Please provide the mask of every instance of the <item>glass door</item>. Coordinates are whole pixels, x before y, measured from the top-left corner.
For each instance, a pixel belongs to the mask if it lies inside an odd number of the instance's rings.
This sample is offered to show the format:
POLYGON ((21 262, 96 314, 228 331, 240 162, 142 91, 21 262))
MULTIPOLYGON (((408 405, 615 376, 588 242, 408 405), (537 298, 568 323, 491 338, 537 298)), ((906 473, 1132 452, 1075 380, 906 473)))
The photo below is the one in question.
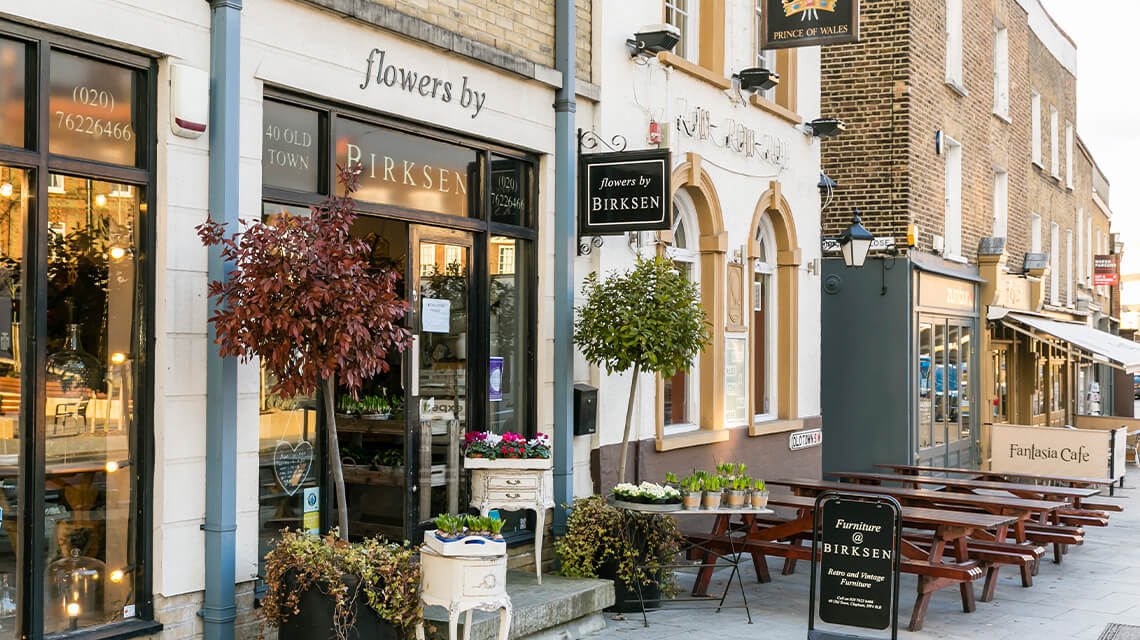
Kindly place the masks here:
POLYGON ((472 237, 471 233, 421 226, 412 226, 411 304, 415 334, 412 350, 411 379, 409 398, 410 461, 411 505, 414 517, 409 520, 418 524, 415 531, 408 531, 414 541, 431 519, 439 513, 457 513, 466 506, 466 489, 461 483, 460 447, 470 413, 469 361, 472 281, 472 237))
POLYGON ((919 465, 958 467, 971 465, 974 461, 972 394, 973 331, 969 320, 922 317, 918 327, 918 403, 916 437, 919 465))

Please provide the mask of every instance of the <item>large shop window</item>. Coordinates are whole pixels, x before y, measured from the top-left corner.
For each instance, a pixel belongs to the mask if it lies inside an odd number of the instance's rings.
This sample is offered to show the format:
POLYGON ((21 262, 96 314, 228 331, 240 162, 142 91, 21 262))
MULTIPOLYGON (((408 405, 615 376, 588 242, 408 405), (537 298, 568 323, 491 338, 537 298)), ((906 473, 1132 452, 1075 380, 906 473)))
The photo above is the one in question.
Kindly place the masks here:
MULTIPOLYGON (((467 430, 535 434, 536 231, 534 158, 416 126, 271 90, 263 102, 263 200, 266 220, 283 212, 308 216, 308 207, 341 188, 335 182, 336 165, 362 164, 353 234, 369 247, 372 268, 396 271, 402 276, 397 290, 411 308, 405 320, 418 340, 407 352, 388 354, 389 371, 363 382, 357 402, 341 387, 335 400, 341 459, 345 473, 350 538, 382 534, 392 539, 416 539, 425 522, 442 512, 467 512, 469 491, 458 448, 467 430)), ((276 398, 267 391, 272 381, 264 380, 260 438, 259 539, 262 559, 285 527, 323 532, 336 523, 329 471, 320 450, 325 439, 317 398, 276 398)), ((520 514, 502 513, 509 541, 527 539, 534 523, 520 514)))
POLYGON ((150 573, 152 433, 151 408, 153 294, 151 273, 153 144, 154 62, 134 55, 0 22, 0 638, 22 638, 122 624, 145 628, 152 615, 150 573))

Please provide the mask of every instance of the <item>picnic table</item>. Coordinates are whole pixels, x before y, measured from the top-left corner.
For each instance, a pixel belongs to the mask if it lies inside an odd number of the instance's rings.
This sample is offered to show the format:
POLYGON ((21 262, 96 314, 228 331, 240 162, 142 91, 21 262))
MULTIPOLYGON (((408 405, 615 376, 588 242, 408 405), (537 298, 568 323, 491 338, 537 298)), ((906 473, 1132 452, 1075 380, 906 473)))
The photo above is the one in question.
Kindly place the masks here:
MULTIPOLYGON (((942 588, 959 586, 964 611, 971 612, 976 609, 973 581, 984 576, 984 571, 978 562, 969 558, 968 538, 980 531, 994 530, 1002 534, 1019 520, 1019 516, 957 511, 909 506, 902 506, 903 526, 932 530, 931 536, 921 543, 911 536, 902 541, 901 569, 905 572, 918 575, 917 596, 909 627, 913 631, 921 630, 932 594, 942 588), (943 557, 948 554, 953 557, 953 562, 946 562, 943 557)), ((811 559, 811 547, 801 543, 813 535, 814 499, 801 496, 770 496, 768 504, 796 508, 797 516, 786 520, 767 520, 760 516, 744 515, 744 543, 732 541, 733 536, 718 534, 703 537, 700 541, 706 546, 728 548, 741 548, 752 556, 759 578, 767 582, 766 555, 775 555, 791 562, 811 559)), ((694 589, 707 587, 712 568, 701 567, 694 589)))
POLYGON ((902 475, 898 474, 866 472, 834 472, 827 474, 834 477, 853 480, 858 482, 879 485, 883 482, 896 482, 905 485, 937 485, 972 493, 978 490, 995 490, 1007 492, 1021 498, 1044 500, 1052 498, 1069 501, 1075 509, 1081 509, 1081 500, 1100 494, 1101 489, 1076 487, 1060 487, 985 480, 943 477, 915 474, 902 475))
MULTIPOLYGON (((921 473, 949 473, 961 475, 968 475, 975 479, 1003 482, 1031 481, 1037 484, 1048 484, 1078 487, 1106 486, 1110 488, 1110 496, 1115 483, 1113 479, 1070 476, 1001 472, 989 470, 950 468, 916 465, 877 464, 873 467, 893 470, 896 474, 913 475, 921 473)), ((1087 506, 1103 511, 1124 511, 1121 506, 1107 503, 1101 504, 1087 506)))

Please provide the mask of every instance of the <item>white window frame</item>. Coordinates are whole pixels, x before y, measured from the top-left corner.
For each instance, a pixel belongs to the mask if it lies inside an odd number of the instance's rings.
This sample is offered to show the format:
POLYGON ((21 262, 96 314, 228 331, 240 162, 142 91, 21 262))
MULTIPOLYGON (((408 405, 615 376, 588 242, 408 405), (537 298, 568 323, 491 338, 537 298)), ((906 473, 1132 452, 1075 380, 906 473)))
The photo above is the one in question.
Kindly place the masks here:
POLYGON ((65 177, 63 174, 53 173, 49 173, 49 183, 47 189, 49 193, 62 194, 66 192, 65 177))
POLYGON ((946 82, 959 91, 965 93, 965 88, 963 77, 963 0, 946 0, 946 63, 945 76, 946 82))
POLYGON ((1051 105, 1050 108, 1050 143, 1051 173, 1055 178, 1060 179, 1060 161, 1059 126, 1059 113, 1056 107, 1051 105))
MULTIPOLYGON (((766 362, 764 363, 766 390, 769 402, 767 411, 762 410, 762 399, 753 397, 753 424, 778 419, 778 395, 780 384, 778 376, 778 346, 775 342, 778 338, 776 305, 778 304, 776 269, 776 249, 774 228, 768 215, 763 215, 755 232, 761 247, 761 255, 753 260, 753 271, 750 284, 754 287, 752 312, 749 316, 749 324, 753 319, 757 299, 755 288, 757 273, 764 277, 764 296, 760 302, 765 318, 765 348, 766 362)), ((753 358, 755 353, 755 345, 749 341, 749 358, 753 358)), ((753 382, 751 390, 754 394, 755 386, 753 382)))
POLYGON ((1067 120, 1065 124, 1066 163, 1065 176, 1065 184, 1070 189, 1074 187, 1073 180, 1074 174, 1073 159, 1074 128, 1072 122, 1067 120))
MULTIPOLYGON (((698 229, 695 205, 684 189, 676 191, 673 201, 674 220, 672 225, 673 241, 665 249, 665 257, 669 260, 688 264, 691 281, 700 283, 700 268, 699 251, 692 246, 697 240, 698 229), (686 247, 675 247, 677 227, 682 227, 684 231, 686 247)), ((665 436, 699 430, 700 410, 700 358, 698 354, 694 359, 687 375, 685 405, 687 409, 685 422, 663 424, 663 432, 665 436)), ((663 406, 664 396, 660 400, 663 406)))
POLYGON ((463 262, 463 248, 455 245, 445 245, 444 250, 444 272, 453 263, 458 265, 462 270, 463 262))
POLYGON ((1042 253, 1042 221, 1041 216, 1035 213, 1030 213, 1030 253, 1042 253))
POLYGON ((1006 120, 1010 120, 1009 99, 1009 64, 1008 41, 1008 29, 999 23, 995 23, 994 40, 994 113, 1006 120))
POLYGON ((436 269, 435 248, 435 244, 424 243, 420 245, 420 272, 421 276, 428 276, 433 275, 436 269))
MULTIPOLYGON (((755 66, 767 69, 771 71, 776 71, 776 50, 761 50, 761 18, 763 11, 763 6, 766 0, 755 0, 754 5, 755 54, 754 58, 755 66)), ((772 87, 761 92, 761 96, 770 101, 774 100, 776 87, 772 87)))
POLYGON ((1077 245, 1076 262, 1076 276, 1078 285, 1083 285, 1085 276, 1085 255, 1086 245, 1084 241, 1084 233, 1085 225, 1084 220, 1083 207, 1078 207, 1077 211, 1076 226, 1076 241, 1077 245))
POLYGON ((950 259, 962 260, 962 187, 963 149, 962 144, 947 135, 944 139, 945 168, 944 191, 945 204, 944 223, 944 256, 950 259))
POLYGON ((1092 229, 1092 213, 1085 220, 1085 240, 1086 252, 1083 266, 1084 268, 1086 286, 1092 286, 1093 262, 1093 253, 1094 253, 1092 229))
POLYGON ((1043 167, 1042 128, 1041 94, 1035 89, 1031 89, 1031 159, 1034 164, 1043 167))
POLYGON ((515 247, 513 246, 500 246, 498 249, 498 254, 497 263, 498 261, 497 274, 515 274, 515 247))
POLYGON ((676 54, 691 62, 698 63, 699 59, 698 55, 699 13, 700 0, 663 0, 663 22, 677 26, 681 33, 681 38, 674 50, 676 54), (677 24, 677 15, 684 17, 683 24, 677 24), (669 21, 670 10, 672 9, 674 20, 669 21))
POLYGON ((1054 222, 1050 222, 1050 304, 1055 306, 1059 305, 1059 281, 1060 264, 1059 260, 1060 246, 1060 238, 1059 225, 1054 222))
POLYGON ((1007 237, 1008 231, 1008 172, 1003 168, 995 168, 993 178, 993 237, 1007 237))
POLYGON ((1075 295, 1074 297, 1075 285, 1074 252, 1073 233, 1072 229, 1066 229, 1065 233, 1066 237, 1066 302, 1069 307, 1075 306, 1075 295))

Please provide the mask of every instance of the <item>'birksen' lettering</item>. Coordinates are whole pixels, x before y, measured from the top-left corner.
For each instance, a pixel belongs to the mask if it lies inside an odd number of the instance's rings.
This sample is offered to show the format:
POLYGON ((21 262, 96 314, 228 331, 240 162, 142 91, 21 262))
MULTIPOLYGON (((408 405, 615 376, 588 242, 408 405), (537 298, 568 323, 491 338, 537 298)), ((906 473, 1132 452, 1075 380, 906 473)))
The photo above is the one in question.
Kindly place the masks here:
POLYGON ((659 196, 642 196, 638 197, 624 197, 614 198, 592 197, 590 210, 597 211, 636 210, 653 209, 659 209, 661 204, 661 200, 659 196))
POLYGON ((888 549, 882 549, 866 546, 839 544, 823 542, 823 553, 847 556, 861 558, 867 558, 888 560, 892 560, 892 550, 888 549))
MULTIPOLYGON (((362 90, 368 87, 374 76, 376 86, 396 87, 411 94, 416 92, 421 96, 439 100, 445 103, 452 102, 454 95, 454 83, 438 77, 391 65, 385 65, 386 51, 374 47, 366 59, 366 67, 364 80, 359 86, 362 90), (377 72, 372 73, 374 64, 377 72)), ((468 86, 468 76, 463 75, 461 89, 458 94, 460 107, 473 110, 470 118, 475 119, 483 108, 486 98, 486 92, 480 92, 468 86)))
POLYGON ((414 162, 406 160, 399 161, 389 156, 369 153, 365 162, 360 146, 349 143, 346 147, 348 167, 360 162, 368 178, 373 179, 379 177, 382 181, 446 193, 467 194, 466 176, 458 171, 445 168, 437 168, 427 164, 419 165, 414 162))

